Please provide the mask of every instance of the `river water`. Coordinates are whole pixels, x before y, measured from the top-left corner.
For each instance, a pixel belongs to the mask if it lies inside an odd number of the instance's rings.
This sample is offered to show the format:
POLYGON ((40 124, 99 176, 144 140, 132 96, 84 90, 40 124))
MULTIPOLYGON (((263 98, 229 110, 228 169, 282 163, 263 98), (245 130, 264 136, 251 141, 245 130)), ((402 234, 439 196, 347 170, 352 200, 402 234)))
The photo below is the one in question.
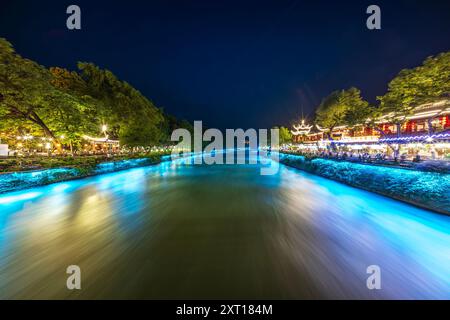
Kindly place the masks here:
POLYGON ((260 175, 260 165, 188 165, 178 161, 32 189, 0 196, 0 298, 63 299, 175 299, 202 298, 247 299, 271 298, 303 299, 327 298, 450 299, 450 217, 436 214, 406 204, 280 165, 278 173, 270 176, 260 175), (66 268, 75 264, 81 268, 81 290, 69 291, 66 286, 66 268), (367 286, 367 268, 373 265, 380 266, 381 290, 369 290, 367 286))

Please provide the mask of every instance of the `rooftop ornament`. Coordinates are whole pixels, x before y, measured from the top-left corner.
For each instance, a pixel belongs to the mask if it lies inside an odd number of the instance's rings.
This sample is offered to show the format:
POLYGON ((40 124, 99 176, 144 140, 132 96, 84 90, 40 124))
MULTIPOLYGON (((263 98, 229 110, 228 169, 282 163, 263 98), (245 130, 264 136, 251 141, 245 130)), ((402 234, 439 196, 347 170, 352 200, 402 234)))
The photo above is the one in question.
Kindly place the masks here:
POLYGON ((312 124, 311 126, 306 125, 304 119, 302 119, 300 125, 293 125, 293 128, 296 130, 291 130, 291 133, 295 136, 301 135, 305 135, 309 134, 312 128, 313 128, 312 124))

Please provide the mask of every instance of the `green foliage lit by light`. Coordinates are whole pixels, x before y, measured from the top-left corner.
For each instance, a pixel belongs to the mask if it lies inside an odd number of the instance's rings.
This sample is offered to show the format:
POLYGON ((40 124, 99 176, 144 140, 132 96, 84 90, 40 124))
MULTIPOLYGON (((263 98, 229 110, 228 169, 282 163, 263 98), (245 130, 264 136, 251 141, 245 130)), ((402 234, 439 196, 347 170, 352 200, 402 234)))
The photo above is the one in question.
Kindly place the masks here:
POLYGON ((166 115, 148 99, 128 83, 118 79, 111 71, 102 69, 92 63, 78 62, 78 71, 71 71, 58 67, 46 68, 30 60, 21 57, 7 40, 0 38, 0 128, 19 134, 32 133, 51 138, 63 144, 69 145, 72 150, 80 145, 84 135, 99 136, 102 124, 108 124, 107 136, 111 139, 120 139, 122 145, 130 147, 141 146, 149 146, 167 142, 170 137, 170 131, 173 126, 190 128, 190 123, 180 122, 173 117, 166 115))
POLYGON ((380 104, 380 112, 385 113, 392 113, 393 118, 411 114, 416 106, 426 103, 433 102, 440 99, 450 97, 450 52, 446 52, 438 55, 427 58, 422 65, 413 69, 404 69, 388 84, 388 91, 384 96, 378 97, 380 104))
POLYGON ((337 126, 344 125, 355 125, 365 121, 370 114, 370 111, 368 102, 362 99, 360 90, 353 87, 347 90, 335 91, 325 98, 319 106, 316 112, 316 123, 322 127, 327 128, 331 131, 337 126))
POLYGON ((285 127, 281 126, 282 127, 275 127, 272 129, 279 129, 279 143, 280 145, 292 142, 292 135, 289 129, 285 127))

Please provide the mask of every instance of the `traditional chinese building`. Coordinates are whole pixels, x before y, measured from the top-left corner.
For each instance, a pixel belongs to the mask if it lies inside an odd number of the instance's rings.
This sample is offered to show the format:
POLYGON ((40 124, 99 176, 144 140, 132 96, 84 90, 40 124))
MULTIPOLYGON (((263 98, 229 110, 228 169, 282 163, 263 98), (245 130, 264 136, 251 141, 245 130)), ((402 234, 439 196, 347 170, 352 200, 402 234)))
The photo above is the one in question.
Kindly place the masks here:
POLYGON ((442 157, 446 157, 450 152, 450 100, 445 100, 434 103, 425 104, 416 108, 411 115, 395 117, 393 114, 387 114, 377 119, 375 127, 366 125, 362 125, 353 127, 341 126, 333 128, 332 133, 327 129, 305 124, 303 119, 300 125, 293 126, 293 142, 298 144, 323 146, 331 143, 331 141, 342 146, 349 146, 347 148, 375 150, 380 151, 380 145, 395 144, 401 144, 407 154, 428 154, 435 153, 442 157))
POLYGON ((440 140, 449 140, 450 122, 450 101, 446 100, 432 104, 432 103, 419 106, 414 111, 412 115, 397 118, 402 124, 400 127, 392 122, 392 115, 386 115, 380 118, 379 123, 379 127, 384 133, 380 140, 386 142, 394 142, 403 143, 409 141, 423 141, 430 138, 440 140))

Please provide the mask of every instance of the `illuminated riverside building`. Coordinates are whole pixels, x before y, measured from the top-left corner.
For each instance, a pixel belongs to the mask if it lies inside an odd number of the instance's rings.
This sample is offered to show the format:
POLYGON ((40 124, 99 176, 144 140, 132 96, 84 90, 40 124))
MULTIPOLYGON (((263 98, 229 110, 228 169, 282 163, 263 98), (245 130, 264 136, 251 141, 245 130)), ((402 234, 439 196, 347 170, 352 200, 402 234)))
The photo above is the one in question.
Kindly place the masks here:
POLYGON ((335 143, 338 150, 353 152, 384 153, 390 156, 393 151, 388 146, 395 146, 400 145, 402 154, 411 159, 418 155, 425 158, 436 159, 450 159, 450 100, 445 100, 435 103, 425 104, 417 107, 410 116, 396 117, 391 114, 382 115, 375 123, 376 127, 363 125, 352 127, 343 126, 335 127, 330 134, 329 129, 322 128, 317 125, 313 126, 306 125, 304 120, 292 130, 293 141, 297 148, 312 151, 326 151, 331 143, 335 143), (391 122, 393 118, 397 118, 400 125, 391 122))
POLYGON ((84 144, 84 151, 101 152, 115 152, 119 151, 120 147, 120 144, 118 140, 111 140, 107 137, 102 137, 98 138, 87 136, 83 136, 84 140, 89 143, 84 144))

